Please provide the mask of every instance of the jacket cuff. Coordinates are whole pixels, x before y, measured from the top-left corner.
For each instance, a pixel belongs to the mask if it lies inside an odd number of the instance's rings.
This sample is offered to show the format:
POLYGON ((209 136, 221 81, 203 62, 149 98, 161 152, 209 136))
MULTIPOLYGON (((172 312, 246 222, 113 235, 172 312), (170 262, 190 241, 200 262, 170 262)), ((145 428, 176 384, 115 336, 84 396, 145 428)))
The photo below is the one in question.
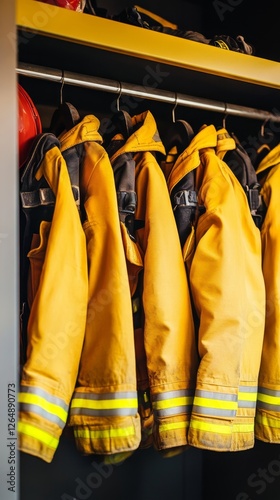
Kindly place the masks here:
POLYGON ((57 449, 62 431, 60 428, 51 428, 43 422, 39 422, 34 419, 26 419, 20 413, 17 425, 18 435, 18 450, 37 457, 48 463, 51 462, 57 449))
POLYGON ((254 444, 254 419, 246 417, 237 418, 233 420, 227 420, 211 418, 202 418, 198 416, 193 416, 190 423, 188 438, 189 445, 202 449, 221 452, 224 451, 228 452, 245 450, 253 448, 254 444))
POLYGON ((153 439, 155 448, 158 450, 165 450, 173 448, 183 447, 187 445, 187 438, 193 400, 194 390, 168 386, 168 391, 165 385, 163 392, 155 392, 155 388, 153 388, 152 395, 152 402, 154 417, 153 439))
POLYGON ((57 391, 45 388, 25 383, 22 383, 18 395, 19 411, 17 427, 18 433, 18 444, 19 450, 41 458, 47 462, 51 462, 55 452, 58 446, 60 437, 67 421, 69 405, 66 399, 57 394, 57 391))
POLYGON ((176 417, 168 418, 159 418, 155 419, 153 431, 153 440, 155 448, 159 451, 165 450, 169 450, 173 449, 174 451, 182 447, 186 447, 188 443, 187 437, 190 418, 190 414, 183 414, 176 417))
POLYGON ((277 444, 280 444, 280 412, 270 412, 263 410, 257 409, 256 415, 255 428, 255 435, 256 439, 266 442, 277 444))
POLYGON ((138 448, 141 440, 140 419, 138 412, 135 416, 119 417, 102 417, 91 418, 74 415, 70 417, 69 425, 73 427, 74 435, 77 448, 84 455, 95 454, 107 455, 133 451, 138 448))

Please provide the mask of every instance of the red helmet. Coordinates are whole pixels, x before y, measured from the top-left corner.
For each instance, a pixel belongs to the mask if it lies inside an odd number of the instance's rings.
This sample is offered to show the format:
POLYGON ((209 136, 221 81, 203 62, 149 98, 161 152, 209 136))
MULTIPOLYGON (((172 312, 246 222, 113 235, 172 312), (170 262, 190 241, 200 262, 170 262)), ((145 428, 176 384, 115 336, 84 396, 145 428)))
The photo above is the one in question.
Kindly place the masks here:
POLYGON ((45 3, 46 3, 58 6, 71 10, 79 11, 83 11, 85 5, 85 1, 83 0, 40 0, 42 1, 45 3))
POLYGON ((28 94, 19 83, 18 85, 18 137, 19 159, 19 167, 22 167, 25 162, 26 162, 30 149, 33 140, 36 135, 42 132, 42 126, 40 117, 38 112, 32 100, 28 94))

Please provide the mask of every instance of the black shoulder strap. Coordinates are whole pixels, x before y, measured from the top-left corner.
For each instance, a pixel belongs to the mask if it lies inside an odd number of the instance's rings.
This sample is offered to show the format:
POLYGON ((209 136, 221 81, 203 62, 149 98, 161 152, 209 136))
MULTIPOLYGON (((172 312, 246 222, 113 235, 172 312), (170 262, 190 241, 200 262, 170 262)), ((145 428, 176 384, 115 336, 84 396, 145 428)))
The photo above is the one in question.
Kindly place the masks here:
POLYGON ((224 160, 238 179, 246 194, 253 219, 257 227, 260 228, 263 220, 265 207, 260 192, 261 186, 258 181, 256 172, 249 156, 247 152, 240 143, 233 133, 231 134, 234 139, 236 144, 236 148, 227 152, 224 157, 224 160))

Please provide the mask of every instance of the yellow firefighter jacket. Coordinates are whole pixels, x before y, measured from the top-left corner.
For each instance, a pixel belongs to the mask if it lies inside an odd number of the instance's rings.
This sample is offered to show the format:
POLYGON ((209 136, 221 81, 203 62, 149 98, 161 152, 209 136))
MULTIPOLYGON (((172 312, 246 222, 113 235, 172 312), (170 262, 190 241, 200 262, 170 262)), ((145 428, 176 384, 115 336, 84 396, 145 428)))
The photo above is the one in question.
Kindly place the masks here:
POLYGON ((263 271, 266 288, 266 311, 264 340, 261 365, 260 369, 255 432, 256 437, 263 441, 274 443, 280 443, 280 323, 280 263, 279 259, 280 243, 279 205, 280 201, 280 143, 270 151, 263 159, 257 169, 257 176, 262 186, 261 193, 266 209, 265 217, 262 225, 261 232, 263 259, 263 271))
POLYGON ((259 231, 252 220, 245 193, 234 175, 226 164, 217 156, 215 147, 220 151, 234 148, 234 141, 220 133, 220 144, 214 125, 209 125, 202 128, 183 152, 177 159, 167 179, 169 193, 190 172, 195 170, 195 184, 198 206, 204 207, 204 212, 197 217, 183 247, 183 252, 195 310, 198 317, 198 348, 200 360, 197 376, 195 394, 188 436, 189 444, 196 447, 219 451, 231 451, 247 449, 254 445, 254 422, 257 393, 257 385, 264 328, 265 289, 261 266, 261 244, 259 231))
POLYGON ((137 410, 138 403, 137 397, 133 321, 130 292, 124 251, 122 241, 113 171, 107 153, 99 143, 102 139, 98 132, 99 120, 92 115, 88 115, 73 129, 60 136, 61 150, 68 162, 77 154, 80 165, 80 184, 83 228, 86 237, 88 266, 88 304, 84 343, 81 356, 77 385, 71 403, 69 426, 73 426, 77 447, 84 454, 96 453, 105 455, 130 452, 138 448, 140 440, 140 419, 137 410))
POLYGON ((88 291, 86 246, 85 235, 81 225, 80 218, 73 194, 66 164, 56 143, 57 139, 50 133, 39 138, 28 166, 25 175, 29 175, 32 167, 36 167, 37 171, 34 183, 39 185, 44 176, 49 187, 36 189, 29 193, 23 193, 28 207, 34 206, 34 199, 43 200, 43 208, 46 209, 46 197, 51 189, 56 198, 52 221, 44 220, 40 223, 39 234, 33 234, 31 249, 28 255, 30 261, 29 280, 29 297, 30 314, 28 324, 28 336, 27 359, 23 368, 19 396, 18 439, 19 450, 41 458, 50 463, 58 445, 60 436, 67 420, 70 400, 75 386, 84 338, 88 291))
POLYGON ((148 399, 150 394, 152 410, 152 417, 149 421, 148 404, 141 413, 142 419, 142 441, 149 437, 145 419, 146 417, 153 428, 153 442, 158 451, 187 445, 187 431, 189 423, 194 389, 193 358, 195 351, 194 327, 189 293, 178 235, 165 179, 156 158, 156 153, 164 154, 165 150, 158 134, 156 123, 151 113, 148 111, 131 118, 134 130, 128 138, 114 147, 114 142, 120 139, 119 135, 114 137, 109 147, 111 164, 114 170, 123 162, 123 169, 131 159, 131 152, 135 167, 135 190, 137 197, 135 216, 135 235, 131 235, 121 220, 121 225, 132 298, 140 299, 143 306, 142 323, 135 331, 138 388, 148 399))

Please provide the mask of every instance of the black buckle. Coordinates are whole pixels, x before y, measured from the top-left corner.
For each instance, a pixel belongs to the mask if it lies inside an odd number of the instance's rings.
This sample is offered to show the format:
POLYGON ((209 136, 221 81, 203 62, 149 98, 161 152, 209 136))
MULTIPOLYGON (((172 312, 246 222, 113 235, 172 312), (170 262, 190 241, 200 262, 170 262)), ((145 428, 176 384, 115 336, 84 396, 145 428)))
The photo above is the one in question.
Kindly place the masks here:
MULTIPOLYGON (((35 208, 41 206, 47 206, 55 204, 55 196, 53 192, 50 187, 46 187, 33 191, 21 192, 20 195, 23 208, 35 208)), ((80 203, 80 193, 79 186, 72 186, 73 195, 76 203, 78 206, 80 203)))
POLYGON ((135 192, 133 191, 128 191, 130 192, 124 191, 118 191, 117 194, 119 212, 125 214, 130 214, 135 213, 137 201, 137 196, 135 192))
POLYGON ((174 208, 175 210, 177 206, 189 206, 196 207, 197 203, 197 195, 196 191, 190 190, 182 190, 177 193, 174 197, 174 201, 175 205, 177 205, 174 208))

